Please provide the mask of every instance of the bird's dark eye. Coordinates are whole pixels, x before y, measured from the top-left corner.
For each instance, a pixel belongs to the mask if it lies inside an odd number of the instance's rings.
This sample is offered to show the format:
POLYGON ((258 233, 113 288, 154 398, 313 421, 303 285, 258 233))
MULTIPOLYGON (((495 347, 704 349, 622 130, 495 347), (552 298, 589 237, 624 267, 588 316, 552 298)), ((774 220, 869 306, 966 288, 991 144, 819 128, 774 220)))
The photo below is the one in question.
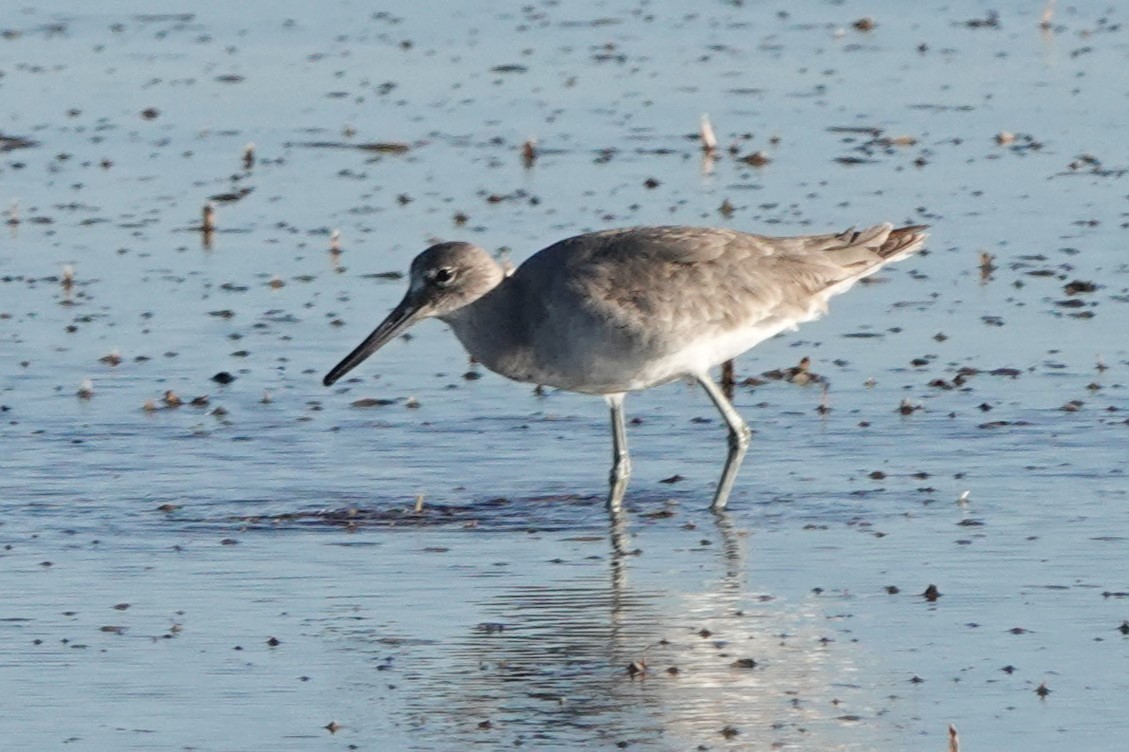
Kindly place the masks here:
POLYGON ((436 270, 432 278, 434 283, 439 286, 445 286, 451 283, 455 277, 455 273, 453 269, 449 268, 441 268, 436 270))

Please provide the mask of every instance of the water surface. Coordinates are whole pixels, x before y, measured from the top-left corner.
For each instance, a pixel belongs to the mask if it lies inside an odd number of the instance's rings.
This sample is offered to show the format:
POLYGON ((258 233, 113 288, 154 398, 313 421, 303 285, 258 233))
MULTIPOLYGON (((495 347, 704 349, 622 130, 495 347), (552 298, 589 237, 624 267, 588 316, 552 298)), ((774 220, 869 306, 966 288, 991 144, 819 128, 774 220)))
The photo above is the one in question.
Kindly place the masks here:
POLYGON ((282 3, 209 9, 112 3, 63 12, 27 6, 0 12, 0 205, 8 210, 0 239, 0 590, 0 679, 9 698, 0 731, 18 749, 251 750, 537 748, 944 750, 951 722, 969 749, 1120 748, 1126 735, 1127 608, 1126 345, 1124 70, 1128 48, 1119 10, 1060 7, 1042 30, 1040 6, 960 1, 904 12, 898 3, 628 3, 388 5, 282 3), (319 380, 399 300, 409 259, 434 239, 469 239, 518 263, 549 242, 581 231, 636 224, 707 224, 784 234, 828 231, 881 221, 932 224, 930 249, 833 302, 832 316, 765 344, 736 364, 743 378, 809 358, 830 389, 777 382, 739 389, 735 402, 757 433, 725 518, 705 512, 725 449, 722 427, 699 389, 676 383, 628 399, 634 470, 620 557, 601 503, 609 455, 606 407, 594 398, 532 390, 477 371, 441 324, 426 323, 330 391, 319 380), (700 114, 709 113, 722 150, 704 161, 696 136, 700 114), (205 202, 216 204, 217 232, 198 231, 205 202), (520 146, 531 138, 539 156, 526 168, 520 146), (757 168, 740 159, 760 150, 772 161, 757 168))

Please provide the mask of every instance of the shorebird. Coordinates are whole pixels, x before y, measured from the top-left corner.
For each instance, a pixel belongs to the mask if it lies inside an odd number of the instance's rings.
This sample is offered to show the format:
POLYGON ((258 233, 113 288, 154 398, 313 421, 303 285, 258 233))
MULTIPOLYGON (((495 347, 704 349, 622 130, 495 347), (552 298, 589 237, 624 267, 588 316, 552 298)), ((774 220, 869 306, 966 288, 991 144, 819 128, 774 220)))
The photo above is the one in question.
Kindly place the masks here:
POLYGON ((830 297, 847 290, 858 280, 921 249, 926 226, 895 227, 888 223, 837 234, 773 237, 720 229, 670 226, 601 231, 568 238, 537 252, 510 274, 482 248, 460 241, 433 245, 412 260, 408 292, 373 332, 323 378, 328 387, 420 319, 435 317, 448 324, 469 354, 485 367, 509 379, 604 397, 610 407, 613 455, 608 498, 609 510, 620 510, 630 470, 623 407, 625 394, 689 376, 702 386, 728 426, 728 454, 710 508, 724 509, 750 441, 751 431, 709 375, 709 369, 748 350, 760 342, 825 314, 830 297))

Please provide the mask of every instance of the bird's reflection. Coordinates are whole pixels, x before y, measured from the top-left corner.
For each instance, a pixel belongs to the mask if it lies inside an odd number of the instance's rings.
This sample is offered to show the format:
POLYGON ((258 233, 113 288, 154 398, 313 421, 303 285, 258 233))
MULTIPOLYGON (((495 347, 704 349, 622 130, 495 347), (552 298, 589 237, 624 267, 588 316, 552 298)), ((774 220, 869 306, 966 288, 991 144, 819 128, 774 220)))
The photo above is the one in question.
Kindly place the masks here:
POLYGON ((444 737, 454 744, 484 742, 489 731, 494 742, 563 749, 643 743, 674 749, 710 747, 742 733, 744 742, 760 745, 810 743, 817 737, 812 716, 832 707, 828 694, 842 667, 819 640, 821 621, 806 609, 779 605, 762 594, 747 592, 746 548, 751 536, 726 513, 703 515, 682 525, 674 547, 660 552, 658 546, 672 543, 671 528, 647 527, 634 538, 629 536, 625 511, 611 513, 611 536, 604 577, 589 567, 541 584, 507 587, 477 605, 487 618, 444 652, 444 668, 428 678, 414 698, 412 712, 428 716, 431 728, 441 719, 444 737))

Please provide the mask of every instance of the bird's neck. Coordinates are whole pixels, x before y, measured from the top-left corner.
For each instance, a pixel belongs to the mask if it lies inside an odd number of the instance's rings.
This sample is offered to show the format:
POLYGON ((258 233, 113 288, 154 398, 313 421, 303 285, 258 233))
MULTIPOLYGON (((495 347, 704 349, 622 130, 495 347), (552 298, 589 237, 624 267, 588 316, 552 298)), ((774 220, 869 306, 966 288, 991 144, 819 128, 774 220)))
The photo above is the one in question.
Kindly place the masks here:
POLYGON ((452 329, 466 350, 475 360, 491 370, 514 380, 527 381, 529 368, 529 348, 521 328, 522 318, 513 312, 514 291, 507 278, 487 293, 466 306, 441 317, 452 329))

